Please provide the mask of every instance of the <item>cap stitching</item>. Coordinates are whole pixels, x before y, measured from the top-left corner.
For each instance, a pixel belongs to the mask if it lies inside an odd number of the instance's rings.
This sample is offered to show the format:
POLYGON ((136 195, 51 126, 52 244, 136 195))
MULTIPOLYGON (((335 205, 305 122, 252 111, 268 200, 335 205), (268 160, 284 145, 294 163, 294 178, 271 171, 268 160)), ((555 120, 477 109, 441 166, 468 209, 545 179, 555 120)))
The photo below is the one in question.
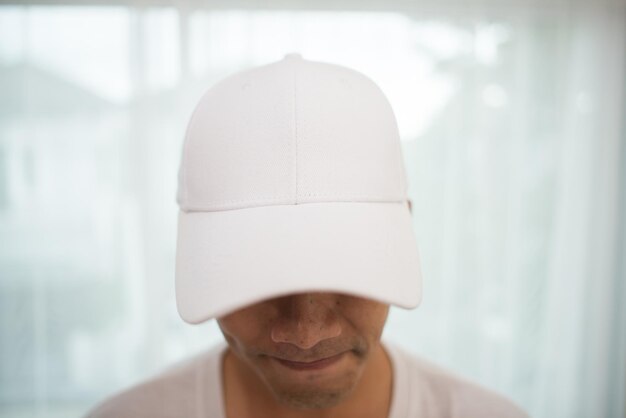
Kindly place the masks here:
MULTIPOLYGON (((337 197, 355 197, 355 196, 359 197, 375 199, 383 199, 387 198, 378 196, 357 194, 344 193, 340 195, 335 194, 313 193, 306 193, 301 196, 309 196, 328 197, 332 196, 337 197)), ((282 195, 284 196, 279 196, 267 199, 245 199, 223 200, 218 201, 220 202, 237 202, 248 201, 267 200, 269 201, 293 197, 290 195, 282 195)))
POLYGON ((297 85, 296 74, 298 66, 294 64, 293 69, 293 113, 294 123, 293 127, 294 131, 295 157, 295 193, 294 195, 295 203, 298 204, 298 129, 297 106, 297 98, 296 91, 297 85))
POLYGON ((264 202, 261 204, 241 206, 235 205, 226 205, 206 207, 204 206, 197 206, 182 208, 180 210, 185 213, 196 212, 216 212, 232 210, 255 208, 273 206, 299 206, 318 203, 361 203, 368 204, 366 203, 395 204, 402 204, 404 201, 395 200, 357 201, 353 201, 324 201, 320 202, 316 201, 311 202, 303 201, 296 205, 294 203, 284 202, 264 202))
MULTIPOLYGON (((398 201, 403 202, 407 199, 404 197, 396 197, 397 200, 388 200, 394 197, 382 196, 384 197, 378 196, 355 194, 341 194, 343 195, 326 194, 308 193, 303 195, 309 197, 313 196, 318 197, 335 197, 333 198, 350 197, 350 198, 359 197, 365 199, 371 199, 377 201, 398 201)), ((276 201, 282 199, 287 199, 293 196, 285 195, 283 196, 278 196, 273 198, 265 199, 244 199, 222 200, 218 202, 210 203, 205 204, 211 206, 226 203, 255 202, 269 202, 276 201)))

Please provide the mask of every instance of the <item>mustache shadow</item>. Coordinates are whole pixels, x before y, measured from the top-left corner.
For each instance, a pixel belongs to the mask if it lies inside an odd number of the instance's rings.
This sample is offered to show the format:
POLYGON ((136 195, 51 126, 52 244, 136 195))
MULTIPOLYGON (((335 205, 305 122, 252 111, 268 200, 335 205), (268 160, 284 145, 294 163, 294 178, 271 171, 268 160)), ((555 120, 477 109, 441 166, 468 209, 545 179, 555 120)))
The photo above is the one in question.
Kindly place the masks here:
POLYGON ((275 357, 286 360, 298 362, 310 362, 334 356, 343 352, 351 351, 358 357, 363 357, 367 355, 369 348, 366 339, 361 337, 354 337, 349 339, 335 339, 323 340, 308 350, 303 350, 292 344, 286 343, 274 343, 269 349, 256 350, 255 354, 264 356, 275 357))

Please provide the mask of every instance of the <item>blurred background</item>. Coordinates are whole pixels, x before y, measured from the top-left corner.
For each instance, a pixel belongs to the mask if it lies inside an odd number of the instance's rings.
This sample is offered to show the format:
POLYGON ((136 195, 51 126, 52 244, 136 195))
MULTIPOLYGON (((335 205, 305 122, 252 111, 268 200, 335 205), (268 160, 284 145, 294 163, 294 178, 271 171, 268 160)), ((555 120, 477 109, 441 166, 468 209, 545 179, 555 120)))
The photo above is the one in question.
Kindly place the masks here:
POLYGON ((80 417, 99 400, 221 340, 215 321, 196 326, 185 324, 176 313, 173 282, 176 229, 176 179, 184 131, 193 107, 206 89, 233 72, 282 59, 287 52, 351 67, 372 78, 387 95, 397 116, 409 178, 415 231, 423 264, 424 300, 414 312, 393 308, 383 337, 507 396, 537 418, 625 418, 626 376, 626 105, 626 0, 584 0, 249 1, 119 1, 0 3, 0 417, 80 417))

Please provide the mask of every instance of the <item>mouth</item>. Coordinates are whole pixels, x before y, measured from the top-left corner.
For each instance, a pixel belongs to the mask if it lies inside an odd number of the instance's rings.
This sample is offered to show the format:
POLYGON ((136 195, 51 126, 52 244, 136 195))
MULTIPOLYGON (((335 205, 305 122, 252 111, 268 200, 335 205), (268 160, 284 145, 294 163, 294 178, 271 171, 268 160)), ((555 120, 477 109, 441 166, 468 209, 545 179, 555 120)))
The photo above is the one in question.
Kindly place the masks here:
POLYGON ((309 362, 305 362, 293 361, 274 357, 275 360, 284 366, 293 370, 319 370, 324 369, 338 362, 345 355, 345 351, 338 354, 330 357, 324 358, 309 362))

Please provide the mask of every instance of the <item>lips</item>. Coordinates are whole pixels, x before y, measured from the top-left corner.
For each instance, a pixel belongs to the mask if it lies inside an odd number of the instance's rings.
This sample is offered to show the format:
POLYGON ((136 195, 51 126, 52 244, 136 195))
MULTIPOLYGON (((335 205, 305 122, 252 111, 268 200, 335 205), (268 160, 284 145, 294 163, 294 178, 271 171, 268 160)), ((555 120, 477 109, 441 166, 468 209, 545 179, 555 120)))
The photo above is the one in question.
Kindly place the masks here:
POLYGON ((301 362, 288 360, 279 358, 275 358, 279 363, 288 368, 295 370, 318 370, 323 369, 337 362, 342 358, 345 353, 343 352, 336 355, 329 357, 317 360, 310 362, 301 362))

